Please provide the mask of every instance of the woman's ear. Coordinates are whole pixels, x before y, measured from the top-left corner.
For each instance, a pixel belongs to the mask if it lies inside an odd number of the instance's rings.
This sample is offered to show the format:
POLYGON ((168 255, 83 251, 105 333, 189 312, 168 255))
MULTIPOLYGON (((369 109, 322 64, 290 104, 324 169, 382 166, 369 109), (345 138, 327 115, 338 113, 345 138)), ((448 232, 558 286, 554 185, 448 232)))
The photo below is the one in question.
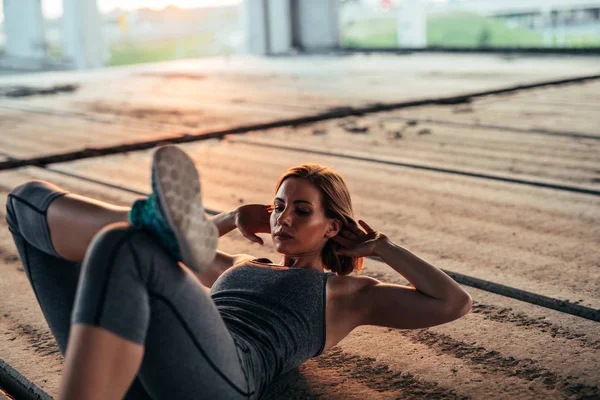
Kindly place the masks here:
POLYGON ((330 222, 328 229, 325 234, 325 237, 330 238, 335 237, 340 231, 342 227, 342 222, 337 219, 333 218, 330 222))

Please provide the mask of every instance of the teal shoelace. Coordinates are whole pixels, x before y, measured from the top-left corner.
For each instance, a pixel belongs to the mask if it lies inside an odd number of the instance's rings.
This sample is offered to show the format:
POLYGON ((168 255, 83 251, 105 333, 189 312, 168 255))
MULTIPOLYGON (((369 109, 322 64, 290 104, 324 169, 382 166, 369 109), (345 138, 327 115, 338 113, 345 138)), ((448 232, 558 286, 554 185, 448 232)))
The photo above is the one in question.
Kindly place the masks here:
POLYGON ((153 192, 145 199, 139 199, 134 202, 128 215, 130 224, 135 227, 147 230, 157 236, 161 243, 167 250, 177 261, 181 261, 181 254, 176 237, 167 220, 158 198, 157 190, 153 173, 152 182, 152 188, 153 192))

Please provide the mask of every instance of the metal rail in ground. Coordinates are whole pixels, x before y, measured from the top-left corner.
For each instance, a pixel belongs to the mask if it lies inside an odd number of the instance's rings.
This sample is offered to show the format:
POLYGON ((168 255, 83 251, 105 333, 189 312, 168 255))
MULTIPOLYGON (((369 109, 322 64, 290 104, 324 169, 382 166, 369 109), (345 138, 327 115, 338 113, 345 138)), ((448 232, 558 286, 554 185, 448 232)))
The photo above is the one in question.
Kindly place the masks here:
POLYGON ((542 87, 570 84, 600 79, 600 74, 572 78, 540 82, 522 85, 514 85, 499 89, 475 92, 454 96, 450 96, 392 103, 379 103, 358 107, 344 107, 336 108, 320 113, 295 118, 283 119, 271 122, 259 124, 244 125, 232 128, 214 131, 200 131, 193 134, 187 133, 177 136, 148 141, 144 141, 123 145, 110 146, 95 148, 87 148, 77 151, 27 159, 14 159, 0 162, 0 171, 28 166, 44 166, 49 164, 58 163, 122 153, 146 150, 162 144, 178 144, 216 138, 222 138, 226 135, 242 134, 254 131, 293 126, 352 116, 359 116, 367 114, 406 108, 429 105, 449 105, 465 103, 469 103, 472 99, 485 96, 519 91, 542 87))
POLYGON ((0 387, 8 393, 9 395, 17 400, 52 400, 52 397, 30 381, 7 363, 0 358, 0 387))
POLYGON ((232 143, 237 143, 262 147, 313 154, 368 162, 387 165, 430 171, 458 175, 484 179, 531 186, 584 194, 596 196, 600 196, 600 190, 586 188, 568 185, 562 185, 539 181, 513 178, 497 175, 474 172, 466 170, 460 170, 448 168, 442 168, 429 166, 425 164, 409 163, 356 155, 325 151, 270 143, 260 142, 255 142, 248 140, 238 141, 236 140, 232 143))
POLYGON ((496 130, 500 130, 528 134, 536 134, 559 137, 563 137, 579 139, 600 140, 600 135, 593 135, 577 132, 562 131, 534 128, 529 129, 525 128, 511 127, 493 124, 479 123, 472 123, 456 121, 442 120, 427 118, 418 118, 394 116, 390 116, 382 118, 383 121, 414 121, 425 124, 429 123, 450 126, 479 129, 496 130))

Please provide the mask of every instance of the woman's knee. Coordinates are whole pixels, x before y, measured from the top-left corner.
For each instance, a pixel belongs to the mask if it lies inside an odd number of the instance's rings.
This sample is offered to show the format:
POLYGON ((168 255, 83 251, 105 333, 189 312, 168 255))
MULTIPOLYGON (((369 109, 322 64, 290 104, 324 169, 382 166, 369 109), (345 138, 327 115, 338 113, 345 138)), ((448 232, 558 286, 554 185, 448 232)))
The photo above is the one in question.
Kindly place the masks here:
POLYGON ((157 252, 164 252, 152 239, 147 232, 134 227, 124 222, 117 222, 108 225, 101 229, 94 237, 87 251, 84 261, 84 269, 94 269, 97 271, 91 272, 87 272, 95 275, 107 273, 117 264, 119 269, 132 268, 136 271, 141 279, 144 280, 148 272, 144 272, 150 262, 149 258, 155 257, 157 252))
POLYGON ((132 243, 135 242, 135 235, 140 231, 132 227, 127 223, 123 222, 117 222, 105 226, 94 236, 91 242, 86 255, 86 262, 101 259, 114 259, 121 253, 126 252, 130 252, 132 248, 132 243))
POLYGON ((13 188, 8 195, 6 205, 7 221, 10 229, 17 232, 19 228, 19 222, 23 221, 24 224, 29 219, 26 214, 24 217, 19 218, 19 214, 23 214, 24 209, 27 211, 32 210, 35 212, 44 212, 40 208, 31 201, 32 193, 34 193, 45 187, 46 182, 33 180, 35 181, 30 181, 13 188))
POLYGON ((21 236, 27 241, 41 250, 51 254, 56 255, 51 242, 46 219, 46 212, 51 202, 55 199, 67 193, 59 187, 44 181, 35 180, 27 182, 16 187, 9 193, 6 204, 6 218, 10 231, 21 236))
POLYGON ((72 322, 89 324, 102 327, 126 339, 140 344, 144 342, 149 317, 148 284, 148 272, 139 261, 140 243, 145 240, 145 233, 124 223, 114 223, 103 228, 93 239, 85 258, 78 286, 72 322))

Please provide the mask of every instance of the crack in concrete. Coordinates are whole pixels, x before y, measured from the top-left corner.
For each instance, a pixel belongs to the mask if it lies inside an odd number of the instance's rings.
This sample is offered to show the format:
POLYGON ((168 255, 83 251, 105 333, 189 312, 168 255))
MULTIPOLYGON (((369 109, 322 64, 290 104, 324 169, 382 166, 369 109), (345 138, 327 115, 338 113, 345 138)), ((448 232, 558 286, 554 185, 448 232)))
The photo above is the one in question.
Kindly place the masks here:
POLYGON ((57 361, 63 362, 63 357, 61 353, 54 337, 50 331, 45 332, 26 324, 23 324, 13 318, 10 313, 4 312, 0 317, 0 319, 5 319, 8 324, 7 331, 3 334, 13 336, 8 338, 8 340, 14 340, 18 337, 24 337, 31 346, 35 353, 41 356, 55 356, 57 361))
POLYGON ((577 377, 571 376, 563 377, 546 368, 539 366, 537 361, 528 358, 518 359, 511 357, 503 357, 499 351, 489 351, 485 347, 471 345, 454 339, 447 335, 434 333, 424 329, 416 331, 400 331, 400 335, 406 337, 415 343, 425 344, 442 354, 448 354, 474 365, 482 366, 486 370, 501 373, 511 377, 517 377, 527 381, 541 380, 547 389, 560 391, 567 396, 576 395, 580 398, 600 398, 600 392, 597 385, 588 385, 577 382, 577 377))
POLYGON ((524 312, 512 312, 512 308, 500 307, 493 305, 474 302, 470 313, 481 314, 485 320, 490 320, 505 323, 513 323, 517 326, 524 326, 539 329, 541 332, 549 334, 553 338, 557 337, 569 340, 575 340, 579 341, 581 347, 592 348, 590 349, 600 350, 600 340, 593 341, 586 337, 586 333, 576 333, 572 332, 568 329, 543 320, 529 317, 524 312))
POLYGON ((452 399, 464 400, 469 398, 457 394, 455 390, 443 387, 437 383, 415 378, 411 373, 404 373, 391 370, 386 364, 379 362, 374 358, 357 356, 344 352, 339 346, 335 346, 324 355, 315 359, 320 368, 335 369, 339 375, 348 377, 358 381, 370 388, 380 392, 397 391, 404 398, 452 399))

